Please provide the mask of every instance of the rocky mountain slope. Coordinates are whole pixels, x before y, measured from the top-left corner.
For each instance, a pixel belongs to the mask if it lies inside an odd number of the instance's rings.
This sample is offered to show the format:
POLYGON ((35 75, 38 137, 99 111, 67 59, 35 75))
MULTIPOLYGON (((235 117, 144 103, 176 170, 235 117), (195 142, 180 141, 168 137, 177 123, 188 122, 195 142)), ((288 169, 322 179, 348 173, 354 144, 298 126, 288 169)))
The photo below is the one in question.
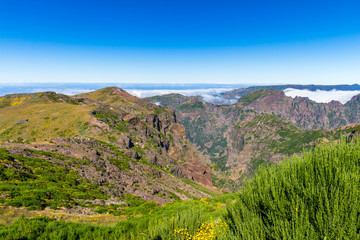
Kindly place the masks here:
POLYGON ((204 102, 196 97, 185 97, 178 94, 165 95, 148 98, 151 102, 157 102, 164 106, 169 106, 175 109, 179 122, 185 126, 187 136, 190 141, 198 146, 210 159, 213 164, 214 173, 213 177, 219 185, 231 188, 238 185, 243 173, 251 174, 260 165, 264 163, 278 162, 285 157, 295 153, 301 153, 303 148, 313 147, 320 140, 328 141, 339 138, 342 133, 347 134, 358 129, 356 124, 360 123, 359 106, 359 95, 355 97, 345 105, 335 101, 327 104, 317 103, 305 98, 293 98, 285 96, 284 92, 270 89, 260 89, 249 93, 242 97, 235 105, 220 106, 204 102))
POLYGON ((189 199, 213 196, 218 190, 212 185, 211 170, 205 163, 206 159, 186 138, 184 126, 178 123, 173 110, 157 106, 146 100, 135 97, 118 88, 107 88, 93 92, 72 97, 52 92, 46 92, 30 94, 14 94, 0 97, 0 148, 3 153, 0 157, 0 173, 2 186, 8 186, 0 189, 0 201, 12 205, 34 184, 39 186, 30 196, 30 207, 32 201, 43 207, 50 206, 52 202, 55 206, 107 206, 111 204, 126 206, 130 197, 154 201, 161 204, 178 199, 189 199), (56 196, 63 194, 58 188, 69 173, 68 185, 63 188, 79 194, 71 194, 59 203, 56 196), (53 182, 54 189, 43 182, 53 182), (94 195, 88 194, 88 189, 94 189, 94 195), (59 178, 51 178, 52 173, 59 178), (18 195, 13 194, 16 188, 18 195))
POLYGON ((336 90, 349 91, 360 90, 360 84, 346 85, 306 85, 290 84, 286 84, 288 85, 277 85, 255 86, 251 86, 247 88, 242 88, 236 89, 226 92, 222 94, 225 99, 232 99, 239 98, 253 91, 263 89, 272 89, 280 91, 289 88, 305 90, 313 91, 320 90, 327 91, 336 90))
POLYGON ((304 97, 287 97, 284 92, 270 89, 262 89, 250 93, 239 99, 236 105, 242 109, 278 115, 278 117, 288 121, 299 127, 306 129, 331 129, 354 123, 360 123, 360 103, 359 101, 360 95, 354 96, 350 101, 343 105, 337 101, 332 101, 329 103, 317 103, 304 97))

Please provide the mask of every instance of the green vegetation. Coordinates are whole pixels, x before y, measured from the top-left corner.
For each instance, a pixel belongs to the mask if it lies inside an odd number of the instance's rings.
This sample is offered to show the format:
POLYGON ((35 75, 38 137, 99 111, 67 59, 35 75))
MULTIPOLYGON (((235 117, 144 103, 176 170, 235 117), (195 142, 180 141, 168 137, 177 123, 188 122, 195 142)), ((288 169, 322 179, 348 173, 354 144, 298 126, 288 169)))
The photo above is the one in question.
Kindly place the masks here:
POLYGON ((261 158, 252 158, 250 164, 250 166, 248 168, 248 176, 252 176, 253 174, 257 172, 260 167, 267 167, 273 165, 274 165, 274 163, 265 161, 261 158))
MULTIPOLYGON (((87 180, 80 177, 76 171, 63 166, 58 162, 52 162, 39 158, 33 158, 22 155, 11 155, 8 150, 4 148, 0 148, 0 191, 5 198, 0 198, 0 202, 10 206, 19 207, 23 206, 29 209, 43 209, 48 206, 54 209, 61 207, 68 207, 80 204, 80 199, 106 199, 110 197, 102 193, 98 185, 92 184, 87 180)), ((59 157, 62 160, 66 160, 70 163, 70 159, 59 157)), ((49 157, 52 153, 46 153, 49 157)), ((38 151, 39 155, 43 152, 38 151)))
POLYGON ((226 165, 227 157, 222 156, 225 151, 227 147, 227 141, 225 137, 223 137, 224 133, 227 128, 225 127, 219 128, 212 134, 206 133, 206 127, 207 129, 206 121, 199 116, 194 122, 189 119, 185 119, 181 122, 185 127, 186 134, 187 138, 198 146, 201 146, 200 150, 204 150, 210 155, 212 162, 216 164, 223 171, 227 169, 225 165, 226 165), (211 146, 207 147, 207 143, 212 142, 211 146))
POLYGON ((253 91, 240 98, 239 101, 240 102, 247 105, 252 103, 256 101, 257 99, 265 97, 269 95, 270 95, 276 91, 265 89, 261 89, 259 90, 253 91))
POLYGON ((107 159, 120 169, 123 170, 127 170, 131 168, 129 162, 127 160, 119 158, 109 158, 107 159))
MULTIPOLYGON (((131 217, 119 222, 114 226, 102 226, 90 224, 60 221, 49 217, 36 217, 29 219, 21 218, 10 225, 0 225, 0 239, 194 239, 221 239, 350 239, 360 239, 360 144, 358 140, 343 141, 319 146, 309 151, 304 153, 302 157, 295 157, 277 165, 265 168, 261 167, 253 177, 247 180, 240 193, 224 195, 213 199, 203 199, 192 201, 177 201, 158 207, 153 202, 146 202, 130 195, 126 196, 128 202, 139 210, 132 213, 131 217)), ((12 157, 6 150, 1 150, 2 158, 11 161, 12 157)), ((254 160, 255 165, 261 160, 254 160)), ((1 177, 4 177, 3 171, 1 177)))
MULTIPOLYGON (((180 201, 169 203, 161 207, 149 208, 151 210, 146 212, 141 217, 133 217, 123 221, 119 221, 115 226, 99 226, 91 224, 58 221, 50 217, 20 218, 12 224, 8 226, 4 225, 0 226, 0 238, 5 239, 93 239, 185 239, 178 231, 186 229, 189 235, 195 235, 201 233, 201 226, 208 224, 209 227, 214 226, 214 222, 217 223, 225 211, 225 207, 236 198, 237 194, 228 194, 217 198, 209 199, 203 199, 195 201, 180 201)), ((202 231, 210 237, 205 239, 212 239, 210 233, 202 231)), ((217 227, 221 224, 215 224, 217 227)))
POLYGON ((80 134, 80 135, 84 135, 88 132, 89 126, 89 122, 84 122, 84 123, 80 121, 78 121, 77 125, 77 129, 80 134))
POLYGON ((16 141, 20 138, 25 142, 29 142, 40 141, 54 137, 72 137, 92 134, 90 130, 89 122, 91 117, 89 113, 92 107, 78 102, 70 97, 59 94, 49 94, 36 93, 32 94, 26 94, 12 97, 0 98, 0 104, 6 103, 1 110, 2 115, 0 119, 0 142, 11 142, 16 141))
POLYGON ((155 114, 159 115, 168 111, 164 110, 166 109, 158 108, 154 107, 154 110, 155 114))
POLYGON ((60 94, 52 93, 47 93, 49 94, 44 94, 44 96, 52 101, 52 102, 57 103, 63 102, 74 105, 79 105, 79 102, 72 98, 68 96, 60 94))
POLYGON ((96 118, 100 119, 106 123, 110 126, 122 132, 129 132, 129 128, 128 126, 129 124, 125 121, 123 121, 118 113, 114 111, 106 109, 100 109, 102 108, 95 110, 95 114, 96 118))
POLYGON ((273 141, 270 145, 269 147, 274 149, 276 153, 284 153, 290 155, 292 154, 301 152, 303 148, 308 149, 311 147, 310 143, 314 143, 317 140, 323 137, 325 137, 325 135, 322 131, 318 130, 313 130, 305 131, 290 129, 282 129, 277 131, 277 134, 284 139, 283 140, 273 141))
MULTIPOLYGON (((96 141, 105 146, 110 148, 117 156, 123 158, 120 160, 128 162, 129 161, 135 161, 135 160, 125 155, 124 152, 119 149, 120 148, 116 146, 106 142, 99 140, 91 138, 91 139, 96 141)), ((123 165, 122 163, 121 165, 123 165)))
POLYGON ((360 148, 359 141, 347 143, 343 140, 338 144, 331 144, 319 146, 300 157, 296 157, 276 166, 268 168, 262 168, 246 185, 241 191, 237 203, 230 207, 225 217, 234 239, 360 239, 360 233, 360 148))
POLYGON ((203 102, 199 101, 197 101, 197 102, 189 104, 190 105, 182 105, 177 109, 180 110, 189 110, 200 109, 204 108, 204 106, 203 102))

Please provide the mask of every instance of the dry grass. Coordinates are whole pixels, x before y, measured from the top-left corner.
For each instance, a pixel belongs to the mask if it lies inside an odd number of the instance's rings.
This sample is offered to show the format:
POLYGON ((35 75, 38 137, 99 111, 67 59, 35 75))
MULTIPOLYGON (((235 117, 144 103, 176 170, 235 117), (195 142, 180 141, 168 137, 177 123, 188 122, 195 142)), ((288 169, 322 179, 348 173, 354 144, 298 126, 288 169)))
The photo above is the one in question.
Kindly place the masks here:
POLYGON ((25 208, 17 208, 9 206, 5 206, 0 203, 0 224, 10 225, 15 221, 20 218, 29 218, 39 216, 47 217, 67 222, 71 222, 84 223, 95 225, 103 225, 108 226, 115 225, 119 221, 127 219, 125 216, 116 216, 109 214, 90 214, 92 215, 77 213, 70 213, 64 209, 54 210, 47 208, 41 211, 33 210, 28 210, 25 208))

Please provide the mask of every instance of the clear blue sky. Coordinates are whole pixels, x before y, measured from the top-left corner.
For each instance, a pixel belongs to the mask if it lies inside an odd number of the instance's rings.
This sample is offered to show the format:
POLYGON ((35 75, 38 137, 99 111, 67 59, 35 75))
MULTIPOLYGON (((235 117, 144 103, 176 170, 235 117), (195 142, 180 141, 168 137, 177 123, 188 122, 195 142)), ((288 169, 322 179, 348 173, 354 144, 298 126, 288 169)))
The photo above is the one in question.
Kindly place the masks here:
POLYGON ((307 83, 321 84, 360 83, 360 1, 307 1, 259 1, 255 0, 241 1, 212 0, 153 1, 121 0, 117 1, 35 0, 31 1, 13 0, 2 0, 0 6, 0 83, 39 82, 113 82, 202 83, 232 83, 245 84, 307 83))

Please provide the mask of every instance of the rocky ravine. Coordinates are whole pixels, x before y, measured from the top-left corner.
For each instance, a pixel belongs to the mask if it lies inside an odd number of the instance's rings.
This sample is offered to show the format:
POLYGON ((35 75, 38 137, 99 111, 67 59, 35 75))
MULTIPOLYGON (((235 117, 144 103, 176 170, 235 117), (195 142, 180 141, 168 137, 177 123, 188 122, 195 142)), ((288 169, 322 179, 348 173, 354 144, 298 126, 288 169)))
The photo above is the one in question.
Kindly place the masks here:
MULTIPOLYGON (((204 102, 197 97, 185 97, 178 94, 172 94, 147 98, 152 102, 158 102, 165 106, 169 106, 174 108, 180 123, 185 126, 188 139, 199 147, 210 159, 216 165, 212 166, 219 178, 217 182, 224 186, 230 186, 226 183, 229 178, 236 182, 240 181, 240 176, 245 172, 251 173, 260 165, 267 162, 279 162, 285 157, 295 153, 301 153, 303 147, 312 147, 318 139, 329 139, 339 137, 341 131, 349 132, 351 127, 347 130, 338 130, 337 128, 354 123, 360 123, 359 106, 359 95, 355 97, 345 105, 335 101, 327 104, 316 103, 306 98, 293 98, 285 96, 284 92, 270 89, 261 89, 249 93, 242 97, 235 105, 220 106, 204 102), (219 167, 221 171, 215 171, 219 167)), ((234 182, 230 181, 230 185, 235 186, 234 182)))

